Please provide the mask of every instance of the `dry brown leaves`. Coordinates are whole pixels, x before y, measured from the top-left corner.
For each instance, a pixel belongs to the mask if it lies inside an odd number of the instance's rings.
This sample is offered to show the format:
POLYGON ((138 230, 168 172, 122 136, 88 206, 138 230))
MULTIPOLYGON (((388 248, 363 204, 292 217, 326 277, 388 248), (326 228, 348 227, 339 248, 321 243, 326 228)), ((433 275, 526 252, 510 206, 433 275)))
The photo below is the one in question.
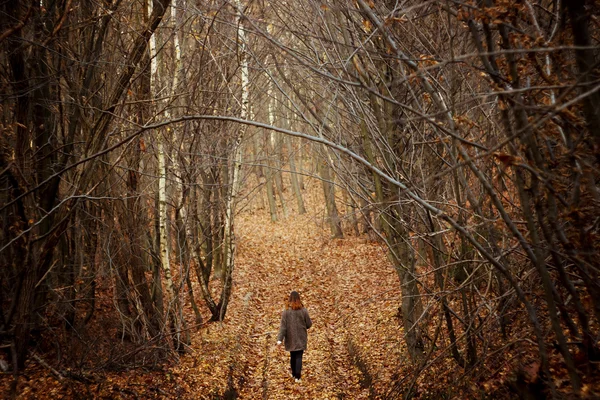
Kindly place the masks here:
POLYGON ((233 386, 241 399, 331 399, 344 397, 358 399, 380 394, 401 363, 402 335, 396 316, 400 296, 398 281, 386 258, 385 249, 362 238, 351 237, 341 240, 331 240, 327 231, 321 229, 322 224, 314 214, 296 215, 275 223, 268 222, 268 216, 262 212, 242 214, 238 221, 238 253, 232 302, 225 323, 211 325, 196 334, 193 346, 194 352, 185 358, 176 370, 180 385, 186 387, 185 398, 213 398, 216 394, 223 395, 228 387, 233 386), (275 345, 280 316, 286 298, 291 290, 299 291, 314 323, 309 333, 309 345, 303 360, 303 379, 299 385, 289 376, 289 354, 275 345))

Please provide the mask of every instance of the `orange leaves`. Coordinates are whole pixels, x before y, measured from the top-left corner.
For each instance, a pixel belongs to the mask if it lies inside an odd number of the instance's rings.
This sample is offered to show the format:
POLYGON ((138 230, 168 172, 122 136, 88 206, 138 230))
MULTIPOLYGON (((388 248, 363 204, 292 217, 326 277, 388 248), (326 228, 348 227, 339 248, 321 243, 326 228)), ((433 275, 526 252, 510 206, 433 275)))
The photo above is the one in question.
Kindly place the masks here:
POLYGON ((525 382, 530 383, 536 382, 539 376, 540 367, 540 363, 539 362, 535 362, 523 368, 523 373, 525 382))
POLYGON ((468 21, 471 17, 469 10, 461 7, 457 12, 457 16, 456 17, 458 21, 468 21))
POLYGON ((473 20, 479 22, 498 25, 510 21, 510 19, 522 14, 529 15, 523 11, 525 11, 525 6, 509 0, 505 0, 501 1, 496 1, 493 7, 480 7, 476 8, 470 7, 460 7, 457 13, 457 19, 460 21, 464 21, 473 20))
POLYGON ((423 99, 426 104, 431 104, 431 97, 428 93, 424 92, 422 95, 423 99))
POLYGON ((363 29, 366 31, 364 32, 370 33, 372 30, 372 23, 368 20, 364 19, 362 23, 363 27, 363 29))
POLYGON ((500 110, 506 110, 508 108, 506 103, 502 98, 498 98, 498 106, 500 110))
POLYGON ((505 153, 499 152, 495 152, 494 155, 503 165, 503 169, 507 168, 509 166, 516 164, 518 160, 517 157, 505 153))
POLYGON ((572 109, 566 108, 564 108, 559 111, 560 115, 568 121, 574 124, 581 125, 583 125, 585 122, 583 118, 575 113, 572 109))
POLYGON ((429 67, 434 66, 439 64, 439 62, 438 62, 433 55, 420 54, 418 60, 419 66, 422 67, 429 67))
POLYGON ((390 17, 384 19, 384 25, 389 26, 393 25, 395 23, 401 24, 407 22, 408 22, 408 18, 404 14, 399 17, 390 16, 390 17))
MULTIPOLYGON (((252 310, 249 320, 240 319, 240 302, 232 303, 230 324, 225 324, 221 335, 235 327, 254 326, 254 333, 277 328, 281 307, 281 299, 292 289, 298 288, 315 324, 308 333, 308 349, 304 357, 303 382, 299 387, 286 374, 289 357, 288 353, 271 349, 268 353, 268 367, 263 369, 267 355, 262 339, 255 339, 253 346, 247 347, 245 339, 241 339, 241 345, 247 355, 248 380, 240 392, 240 398, 262 398, 263 387, 268 387, 268 398, 339 398, 368 399, 370 393, 360 385, 361 373, 353 363, 348 350, 348 341, 353 341, 355 353, 373 369, 372 373, 382 387, 391 381, 392 366, 399 365, 403 345, 395 345, 390 338, 400 343, 400 331, 395 316, 400 290, 394 270, 390 266, 381 246, 360 238, 333 240, 322 235, 322 231, 315 226, 314 216, 288 218, 283 224, 270 224, 267 217, 259 215, 241 215, 238 225, 242 239, 239 244, 239 259, 235 287, 239 297, 249 290, 258 294, 250 299, 248 307, 252 310), (267 385, 262 387, 263 378, 267 385)), ((230 352, 230 346, 222 346, 221 352, 230 352)))

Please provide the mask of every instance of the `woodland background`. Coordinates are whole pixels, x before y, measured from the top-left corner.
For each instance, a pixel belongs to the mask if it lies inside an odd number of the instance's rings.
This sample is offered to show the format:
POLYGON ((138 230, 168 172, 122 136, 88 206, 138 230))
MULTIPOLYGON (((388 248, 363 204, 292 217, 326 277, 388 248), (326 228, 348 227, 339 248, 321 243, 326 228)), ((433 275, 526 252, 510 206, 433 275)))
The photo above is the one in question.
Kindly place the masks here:
POLYGON ((593 398, 600 395, 598 379, 600 304, 600 103, 599 4, 584 0, 440 0, 418 1, 323 0, 229 1, 155 0, 3 0, 0 4, 0 347, 1 391, 12 398, 260 398, 593 398), (316 321, 303 387, 285 381, 285 356, 270 348, 285 295, 298 287, 316 321))

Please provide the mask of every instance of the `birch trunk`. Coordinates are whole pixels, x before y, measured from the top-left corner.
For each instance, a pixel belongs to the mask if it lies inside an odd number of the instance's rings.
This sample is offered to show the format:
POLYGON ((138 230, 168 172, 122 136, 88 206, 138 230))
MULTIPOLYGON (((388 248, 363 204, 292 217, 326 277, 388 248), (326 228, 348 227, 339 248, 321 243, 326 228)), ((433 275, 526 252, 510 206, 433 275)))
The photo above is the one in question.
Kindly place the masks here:
MULTIPOLYGON (((268 145, 275 157, 272 162, 270 158, 269 166, 270 170, 269 173, 273 180, 281 204, 284 217, 285 219, 289 215, 286 203, 283 194, 283 183, 280 158, 281 156, 281 149, 279 136, 276 132, 272 131, 269 134, 269 141, 268 145)), ((274 108, 275 99, 273 93, 273 84, 271 80, 269 84, 267 92, 268 98, 268 120, 270 125, 275 126, 275 106, 274 108)))
MULTIPOLYGON (((175 298, 175 294, 170 265, 170 256, 169 251, 167 201, 166 191, 167 193, 166 178, 167 173, 166 166, 164 138, 160 138, 158 146, 158 164, 159 180, 158 185, 159 213, 159 233, 160 255, 161 264, 163 269, 165 279, 167 294, 167 305, 173 305, 175 298)), ((170 307, 166 310, 169 313, 173 312, 170 307)))
MULTIPOLYGON (((218 307, 218 320, 223 321, 231 293, 232 277, 235 264, 235 242, 234 219, 235 205, 238 193, 239 180, 242 158, 242 150, 241 143, 246 131, 246 125, 239 126, 239 128, 233 144, 233 168, 230 169, 229 178, 229 188, 227 193, 223 243, 225 248, 225 267, 223 283, 223 287, 218 307)), ((240 119, 247 119, 249 104, 249 71, 247 54, 245 33, 242 21, 243 17, 242 10, 242 5, 240 0, 236 0, 237 14, 238 38, 241 57, 241 102, 240 119)))
MULTIPOLYGON (((167 306, 168 319, 171 323, 172 337, 174 346, 178 351, 183 349, 181 337, 182 328, 181 324, 179 300, 175 288, 170 263, 169 238, 169 226, 167 206, 167 176, 166 153, 166 142, 171 132, 170 128, 167 128, 167 135, 159 137, 158 148, 158 171, 159 229, 159 243, 161 264, 164 274, 167 296, 167 306)), ((158 65, 156 55, 156 35, 152 34, 150 41, 151 73, 151 98, 154 98, 156 86, 156 80, 158 76, 158 65)), ((176 56, 175 65, 178 72, 181 58, 180 48, 177 33, 174 36, 174 44, 176 56)), ((176 26, 176 9, 177 5, 176 0, 172 0, 171 16, 174 23, 176 26)), ((171 92, 172 96, 177 85, 177 77, 178 73, 176 72, 173 78, 171 92)), ((164 113, 166 119, 170 119, 170 113, 167 108, 164 113)), ((150 13, 152 10, 152 3, 150 0, 148 5, 150 13)))

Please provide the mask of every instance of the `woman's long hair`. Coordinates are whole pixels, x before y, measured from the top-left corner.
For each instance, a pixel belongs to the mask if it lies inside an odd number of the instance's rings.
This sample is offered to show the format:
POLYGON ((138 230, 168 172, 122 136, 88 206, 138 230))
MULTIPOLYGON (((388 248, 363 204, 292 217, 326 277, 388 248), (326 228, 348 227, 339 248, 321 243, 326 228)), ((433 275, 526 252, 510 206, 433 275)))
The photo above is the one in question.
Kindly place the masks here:
POLYGON ((300 299, 300 294, 296 291, 292 291, 290 294, 287 306, 287 308, 291 308, 293 310, 298 310, 303 308, 304 307, 300 299))

